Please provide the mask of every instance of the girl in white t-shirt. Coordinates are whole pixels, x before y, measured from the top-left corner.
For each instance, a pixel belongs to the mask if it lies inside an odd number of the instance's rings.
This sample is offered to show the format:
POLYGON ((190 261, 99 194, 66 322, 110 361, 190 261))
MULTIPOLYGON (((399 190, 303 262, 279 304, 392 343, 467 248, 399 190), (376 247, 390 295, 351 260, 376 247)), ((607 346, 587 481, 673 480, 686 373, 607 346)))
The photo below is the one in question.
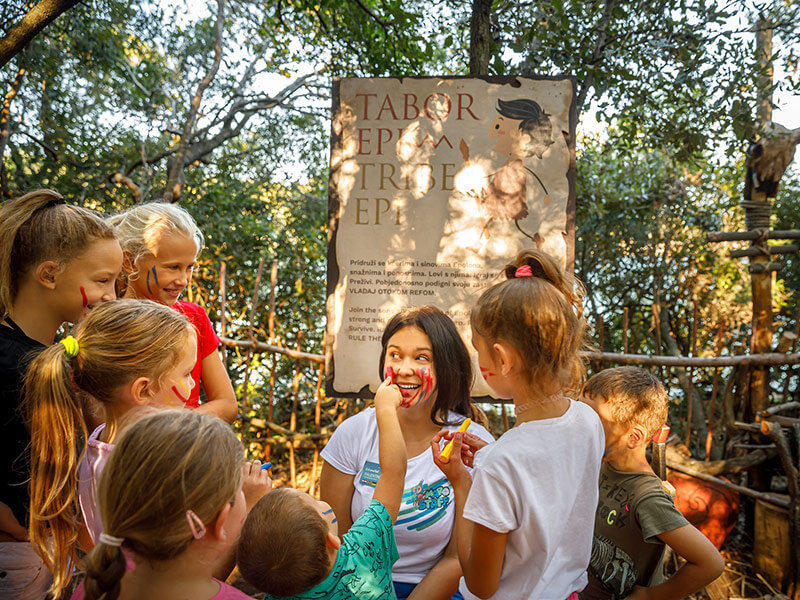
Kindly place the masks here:
MULTIPOLYGON (((451 486, 435 465, 428 449, 430 439, 443 427, 454 432, 466 418, 477 416, 470 402, 472 371, 469 354, 455 326, 448 316, 434 306, 408 308, 396 314, 387 324, 383 334, 379 377, 392 376, 402 393, 404 408, 398 414, 409 457, 401 507, 394 529, 399 557, 393 568, 392 575, 398 599, 413 598, 428 600, 461 599, 458 588, 461 572, 452 535, 455 512, 451 486)), ((379 476, 378 441, 374 409, 370 408, 344 421, 336 430, 321 455, 325 461, 321 475, 321 499, 330 504, 337 516, 340 534, 344 534, 369 505, 379 476)), ((473 423, 467 432, 489 443, 493 438, 483 426, 473 423)))
POLYGON ((465 598, 572 600, 587 583, 586 569, 589 562, 598 494, 598 477, 604 443, 601 421, 585 404, 569 399, 568 394, 577 393, 584 377, 584 367, 578 353, 584 342, 585 325, 577 283, 549 256, 537 250, 525 250, 503 270, 507 279, 483 292, 471 314, 472 338, 483 377, 500 398, 513 398, 517 424, 494 443, 477 451, 483 444, 461 434, 442 431, 430 441, 434 460, 454 487, 458 554, 464 575, 461 590, 465 598), (440 441, 454 439, 452 455, 446 464, 439 459, 440 441), (471 474, 464 465, 475 466, 471 474))

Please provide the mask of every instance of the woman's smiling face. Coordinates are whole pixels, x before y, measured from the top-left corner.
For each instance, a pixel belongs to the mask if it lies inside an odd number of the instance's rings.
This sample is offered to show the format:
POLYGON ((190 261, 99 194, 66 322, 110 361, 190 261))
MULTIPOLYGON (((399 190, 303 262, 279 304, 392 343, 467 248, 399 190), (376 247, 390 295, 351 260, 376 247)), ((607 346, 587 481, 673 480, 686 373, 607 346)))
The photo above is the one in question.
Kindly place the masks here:
POLYGON ((423 330, 415 326, 408 326, 399 330, 388 340, 384 363, 384 372, 391 368, 394 374, 394 383, 399 386, 404 406, 411 406, 432 397, 436 387, 436 381, 432 345, 428 336, 423 330))

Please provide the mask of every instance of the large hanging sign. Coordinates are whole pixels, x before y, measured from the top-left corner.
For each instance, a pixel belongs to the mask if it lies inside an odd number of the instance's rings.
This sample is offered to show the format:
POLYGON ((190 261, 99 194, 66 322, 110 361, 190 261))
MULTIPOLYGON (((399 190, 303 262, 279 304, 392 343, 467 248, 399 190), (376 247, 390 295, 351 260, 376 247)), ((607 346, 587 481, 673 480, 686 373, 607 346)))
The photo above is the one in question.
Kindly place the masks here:
MULTIPOLYGON (((380 338, 385 324, 398 310, 412 305, 433 304, 451 316, 470 348, 469 313, 478 296, 507 262, 525 247, 539 247, 572 268, 574 252, 576 103, 574 76, 553 77, 419 78, 361 78, 334 80, 329 225, 327 324, 327 393, 331 396, 371 396, 379 383, 380 338)), ((480 397, 491 393, 482 378, 476 377, 473 394, 480 397)))

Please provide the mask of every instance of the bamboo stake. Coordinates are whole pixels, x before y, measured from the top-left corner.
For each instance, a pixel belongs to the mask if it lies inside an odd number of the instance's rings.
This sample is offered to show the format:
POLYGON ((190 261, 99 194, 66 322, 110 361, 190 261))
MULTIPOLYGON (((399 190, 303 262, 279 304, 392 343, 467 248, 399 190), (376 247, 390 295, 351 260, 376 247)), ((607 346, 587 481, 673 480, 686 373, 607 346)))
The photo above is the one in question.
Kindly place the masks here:
MULTIPOLYGON (((660 316, 660 290, 656 289, 656 294, 655 301, 652 306, 653 320, 653 325, 655 336, 655 355, 660 356, 662 352, 661 327, 660 316)), ((659 380, 663 380, 663 368, 660 364, 658 367, 658 374, 659 380)))
MULTIPOLYGON (((274 344, 275 340, 275 290, 277 278, 277 260, 273 260, 270 275, 270 308, 268 318, 268 325, 269 341, 274 344)), ((273 417, 274 391, 277 365, 275 353, 272 352, 270 370, 268 408, 267 412, 268 416, 268 421, 272 421, 273 417)), ((269 453, 270 445, 265 448, 266 458, 269 459, 269 453)))
POLYGON ((626 354, 628 353, 628 329, 629 311, 629 307, 625 306, 623 310, 623 323, 622 327, 623 341, 623 353, 626 354))
MULTIPOLYGON (((254 341, 254 320, 258 297, 258 292, 264 265, 264 257, 260 257, 251 302, 251 306, 249 318, 248 337, 254 341)), ((247 413, 248 405, 248 389, 249 385, 250 369, 252 358, 252 350, 248 350, 246 354, 245 365, 244 386, 242 396, 242 404, 243 412, 247 413)))
MULTIPOLYGON (((706 449, 705 460, 710 460, 710 455, 713 438, 713 432, 716 403, 718 391, 718 383, 719 369, 715 367, 713 377, 710 413, 708 420, 708 430, 705 451, 706 449)), ((725 322, 725 318, 721 315, 717 338, 716 350, 716 354, 719 355, 721 351, 725 322)))
MULTIPOLYGON (((226 329, 226 262, 222 261, 220 268, 219 283, 220 311, 220 329, 221 337, 225 338, 227 334, 226 329)), ((226 354, 226 347, 223 343, 221 346, 221 355, 223 364, 225 364, 226 354)))
MULTIPOLYGON (((293 395, 289 429, 292 433, 296 433, 297 409, 299 390, 299 383, 302 373, 300 369, 300 361, 295 361, 294 373, 292 385, 293 395)), ((296 471, 294 447, 290 442, 287 446, 289 450, 291 483, 293 488, 297 488, 296 481, 296 471)), ((301 345, 302 330, 298 332, 296 347, 298 351, 301 345)))
MULTIPOLYGON (((691 367, 687 370, 688 384, 688 402, 686 422, 686 446, 690 448, 693 406, 693 368, 691 367)), ((690 347, 690 356, 695 357, 697 352, 696 347, 697 330, 698 310, 697 299, 693 297, 693 310, 690 347)))
MULTIPOLYGON (((601 354, 604 352, 604 320, 602 315, 598 315, 597 320, 598 349, 601 354)), ((601 365, 601 361, 596 361, 598 362, 597 369, 599 372, 601 365)))
MULTIPOLYGON (((800 336, 800 303, 799 301, 795 318, 794 332, 795 338, 789 351, 790 354, 795 352, 798 336, 800 336)), ((787 403, 789 385, 793 371, 792 367, 787 365, 786 370, 786 379, 784 385, 782 396, 782 402, 787 403)))
MULTIPOLYGON (((315 388, 315 431, 318 435, 320 432, 321 402, 321 385, 324 374, 324 363, 319 366, 318 376, 315 388)), ((310 487, 309 494, 314 496, 316 483, 317 471, 319 456, 319 448, 317 447, 314 451, 312 466, 311 486, 310 487)), ((325 342, 323 334, 323 348, 325 342)))

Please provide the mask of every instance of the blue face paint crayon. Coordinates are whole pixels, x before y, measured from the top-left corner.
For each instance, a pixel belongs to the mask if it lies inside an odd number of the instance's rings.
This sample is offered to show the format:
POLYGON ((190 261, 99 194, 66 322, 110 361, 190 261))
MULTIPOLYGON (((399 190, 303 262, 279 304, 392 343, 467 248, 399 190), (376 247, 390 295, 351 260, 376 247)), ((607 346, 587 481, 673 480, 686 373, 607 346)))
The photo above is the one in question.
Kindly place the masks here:
POLYGON ((261 470, 267 470, 271 468, 272 467, 272 463, 270 462, 266 462, 268 463, 264 463, 261 467, 261 470))

